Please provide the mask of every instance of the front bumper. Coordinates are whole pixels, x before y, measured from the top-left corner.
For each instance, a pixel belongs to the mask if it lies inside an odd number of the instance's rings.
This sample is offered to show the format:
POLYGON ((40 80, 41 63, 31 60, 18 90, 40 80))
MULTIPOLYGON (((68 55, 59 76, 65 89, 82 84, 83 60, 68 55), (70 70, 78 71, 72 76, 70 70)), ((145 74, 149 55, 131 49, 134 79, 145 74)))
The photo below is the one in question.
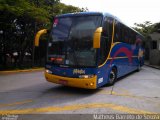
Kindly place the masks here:
POLYGON ((59 76, 47 73, 46 71, 45 73, 45 77, 47 81, 58 84, 62 84, 66 86, 76 87, 81 88, 92 89, 96 89, 97 87, 97 78, 96 74, 93 78, 72 78, 59 76), (62 83, 62 81, 65 81, 65 84, 62 83))

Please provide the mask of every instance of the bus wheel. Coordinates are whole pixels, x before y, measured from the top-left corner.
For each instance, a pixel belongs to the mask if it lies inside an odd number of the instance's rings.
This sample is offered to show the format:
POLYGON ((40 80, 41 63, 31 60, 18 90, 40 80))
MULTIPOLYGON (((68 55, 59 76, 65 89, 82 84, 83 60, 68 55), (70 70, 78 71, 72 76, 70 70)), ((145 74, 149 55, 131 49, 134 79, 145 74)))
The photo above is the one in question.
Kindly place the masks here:
POLYGON ((109 84, 109 86, 114 85, 114 84, 117 79, 117 72, 116 68, 113 68, 110 73, 109 78, 108 86, 109 84))

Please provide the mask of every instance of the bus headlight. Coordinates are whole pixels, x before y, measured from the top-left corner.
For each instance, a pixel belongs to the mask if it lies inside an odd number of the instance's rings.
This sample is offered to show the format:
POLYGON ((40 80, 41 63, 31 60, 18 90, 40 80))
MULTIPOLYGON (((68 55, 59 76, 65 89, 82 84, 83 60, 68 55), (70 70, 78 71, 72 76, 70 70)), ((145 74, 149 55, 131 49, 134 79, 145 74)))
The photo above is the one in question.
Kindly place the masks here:
POLYGON ((80 75, 79 78, 93 78, 95 76, 93 75, 80 75))
POLYGON ((51 74, 52 74, 52 71, 47 69, 46 68, 45 72, 51 74))

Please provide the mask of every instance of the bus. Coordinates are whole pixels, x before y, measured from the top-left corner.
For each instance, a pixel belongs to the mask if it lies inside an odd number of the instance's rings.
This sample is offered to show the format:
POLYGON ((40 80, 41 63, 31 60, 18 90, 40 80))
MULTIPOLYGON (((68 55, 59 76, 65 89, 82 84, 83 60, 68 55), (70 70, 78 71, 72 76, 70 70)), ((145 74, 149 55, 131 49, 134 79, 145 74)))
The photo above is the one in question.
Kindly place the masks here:
POLYGON ((142 46, 143 36, 139 33, 130 27, 125 24, 120 20, 114 16, 109 13, 93 12, 81 12, 79 13, 71 13, 59 15, 54 17, 52 29, 50 30, 43 29, 38 32, 35 38, 35 46, 39 46, 39 39, 42 34, 47 33, 49 34, 47 45, 47 55, 45 69, 45 76, 46 80, 53 83, 60 84, 66 86, 90 89, 94 89, 98 88, 107 84, 112 85, 116 82, 117 78, 121 77, 134 71, 139 71, 144 62, 143 57, 143 48, 142 46))

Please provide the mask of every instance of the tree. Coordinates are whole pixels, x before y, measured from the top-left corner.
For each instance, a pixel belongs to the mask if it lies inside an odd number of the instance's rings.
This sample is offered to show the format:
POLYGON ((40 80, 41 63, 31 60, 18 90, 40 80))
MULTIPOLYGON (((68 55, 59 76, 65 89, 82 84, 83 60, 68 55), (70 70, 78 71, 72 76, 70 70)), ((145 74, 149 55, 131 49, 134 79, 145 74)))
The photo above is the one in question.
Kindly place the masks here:
MULTIPOLYGON (((29 62, 25 63, 24 62, 25 55, 28 54, 32 55, 33 53, 33 42, 35 34, 37 31, 43 28, 50 28, 54 16, 59 14, 71 12, 76 12, 85 11, 85 9, 80 8, 69 5, 66 5, 62 3, 60 3, 60 0, 0 0, 0 69, 5 69, 8 67, 12 65, 12 64, 9 64, 9 61, 16 67, 21 67, 23 63, 26 64, 29 62)), ((38 55, 37 51, 36 54, 35 58, 38 60, 44 59, 45 55, 45 43, 37 50, 43 55, 38 55)))
POLYGON ((144 35, 145 39, 144 43, 145 53, 145 59, 148 60, 149 60, 150 52, 149 53, 152 44, 151 41, 152 37, 151 39, 150 33, 151 34, 154 32, 160 32, 160 22, 158 23, 153 24, 149 21, 144 22, 143 24, 139 24, 135 23, 136 27, 133 28, 138 31, 142 34, 144 35))
POLYGON ((36 22, 43 26, 46 24, 49 24, 50 21, 48 12, 46 11, 42 8, 38 8, 33 4, 25 0, 21 1, 22 0, 1 0, 0 3, 1 22, 0 22, 2 34, 0 35, 2 36, 1 43, 1 47, 0 52, 2 57, 1 58, 2 64, 3 62, 3 67, 6 67, 7 57, 7 56, 11 58, 10 59, 14 61, 15 67, 18 63, 19 67, 21 67, 26 51, 31 48, 33 41, 32 43, 34 36, 35 33, 34 28, 35 28, 34 23, 36 22), (16 57, 12 54, 16 52, 18 55, 18 61, 17 59, 17 55, 16 57))
POLYGON ((154 25, 154 31, 156 32, 160 32, 160 22, 156 23, 154 25))
POLYGON ((134 25, 138 26, 136 27, 133 28, 138 31, 145 36, 146 36, 152 32, 154 28, 152 23, 149 21, 145 21, 145 22, 141 24, 135 23, 134 25))
POLYGON ((137 27, 132 27, 146 37, 150 34, 158 30, 159 28, 160 30, 160 23, 157 23, 153 24, 149 21, 145 21, 144 23, 140 24, 137 23, 133 24, 137 27))

